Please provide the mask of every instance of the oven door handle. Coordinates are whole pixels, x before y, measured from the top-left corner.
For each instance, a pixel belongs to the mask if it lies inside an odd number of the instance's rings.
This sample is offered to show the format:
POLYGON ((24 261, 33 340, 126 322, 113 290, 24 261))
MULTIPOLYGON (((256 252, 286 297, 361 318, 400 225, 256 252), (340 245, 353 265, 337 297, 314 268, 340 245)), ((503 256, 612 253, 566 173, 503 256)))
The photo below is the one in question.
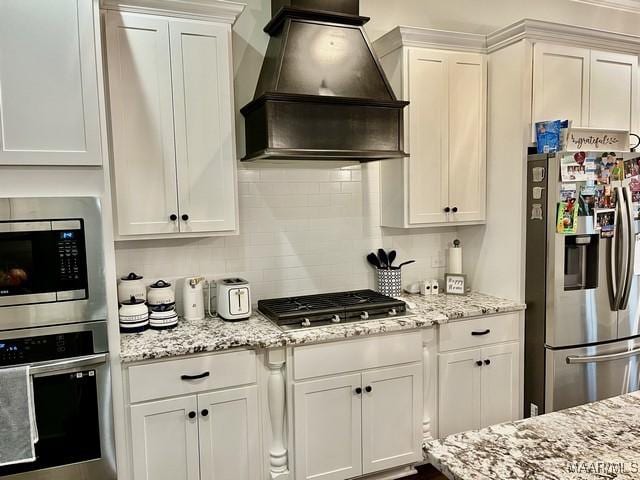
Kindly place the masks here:
POLYGON ((567 364, 577 364, 592 363, 617 360, 628 358, 638 355, 640 355, 640 348, 632 350, 609 354, 590 356, 570 356, 566 357, 567 364))
POLYGON ((106 363, 108 357, 108 353, 103 353, 97 354, 71 358, 52 362, 37 362, 30 364, 30 375, 36 375, 74 368, 87 367, 106 363))

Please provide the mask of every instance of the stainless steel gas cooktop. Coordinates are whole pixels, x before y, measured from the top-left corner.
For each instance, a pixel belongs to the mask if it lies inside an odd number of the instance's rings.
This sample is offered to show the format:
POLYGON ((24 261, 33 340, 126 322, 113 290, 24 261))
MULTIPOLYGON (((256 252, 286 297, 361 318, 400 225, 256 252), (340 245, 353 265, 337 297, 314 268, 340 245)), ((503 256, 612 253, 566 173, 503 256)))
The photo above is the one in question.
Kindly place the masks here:
POLYGON ((358 290, 354 291, 262 300, 258 301, 258 310, 284 330, 289 330, 338 324, 343 323, 349 323, 403 316, 407 316, 407 310, 405 302, 383 295, 372 290, 358 290))

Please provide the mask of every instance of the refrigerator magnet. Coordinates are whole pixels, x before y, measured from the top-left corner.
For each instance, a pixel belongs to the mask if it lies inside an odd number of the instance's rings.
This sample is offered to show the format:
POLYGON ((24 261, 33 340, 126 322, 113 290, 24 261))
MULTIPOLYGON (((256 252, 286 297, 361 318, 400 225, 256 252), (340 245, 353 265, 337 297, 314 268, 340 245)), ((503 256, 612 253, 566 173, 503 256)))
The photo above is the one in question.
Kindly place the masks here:
POLYGON ((602 237, 613 236, 613 232, 615 228, 616 214, 616 209, 598 209, 594 211, 594 226, 595 230, 600 231, 602 237))
POLYGON ((569 202, 559 202, 557 212, 557 233, 564 234, 575 234, 577 230, 578 214, 578 210, 575 199, 571 199, 569 202))

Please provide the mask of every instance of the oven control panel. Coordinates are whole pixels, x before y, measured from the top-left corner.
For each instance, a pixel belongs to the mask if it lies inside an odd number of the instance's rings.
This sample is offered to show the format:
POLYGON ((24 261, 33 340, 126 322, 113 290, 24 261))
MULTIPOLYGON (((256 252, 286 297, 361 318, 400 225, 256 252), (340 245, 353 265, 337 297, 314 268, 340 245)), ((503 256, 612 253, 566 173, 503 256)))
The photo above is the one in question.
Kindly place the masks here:
POLYGON ((0 367, 29 363, 54 360, 78 356, 94 354, 92 331, 72 332, 59 334, 7 339, 0 338, 0 367))

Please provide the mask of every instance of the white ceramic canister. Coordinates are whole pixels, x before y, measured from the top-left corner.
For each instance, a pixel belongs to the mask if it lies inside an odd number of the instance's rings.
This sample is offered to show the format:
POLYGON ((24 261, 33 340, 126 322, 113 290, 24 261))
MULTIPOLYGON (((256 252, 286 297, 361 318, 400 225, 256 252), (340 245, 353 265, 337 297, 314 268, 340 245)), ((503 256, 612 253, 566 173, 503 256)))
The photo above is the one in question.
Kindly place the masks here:
POLYGON ((138 300, 146 301, 146 287, 143 281, 143 277, 131 272, 126 276, 122 277, 118 286, 118 299, 119 303, 128 302, 132 296, 138 300))
POLYGON ((171 284, 163 280, 159 280, 148 287, 147 302, 150 307, 160 305, 171 305, 175 304, 175 293, 171 284))

